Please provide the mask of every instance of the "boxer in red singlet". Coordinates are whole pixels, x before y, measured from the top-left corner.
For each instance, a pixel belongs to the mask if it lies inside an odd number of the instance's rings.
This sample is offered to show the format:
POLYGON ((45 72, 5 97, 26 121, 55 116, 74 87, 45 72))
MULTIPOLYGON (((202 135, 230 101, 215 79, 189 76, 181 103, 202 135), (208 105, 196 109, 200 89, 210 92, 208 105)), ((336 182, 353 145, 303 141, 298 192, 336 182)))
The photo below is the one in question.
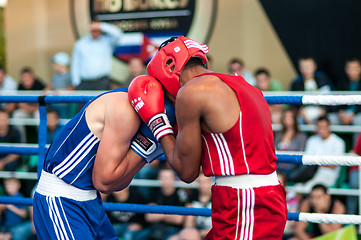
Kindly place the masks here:
POLYGON ((287 210, 284 189, 278 181, 276 173, 276 159, 269 109, 261 91, 250 85, 240 76, 235 76, 213 73, 207 70, 208 61, 205 55, 208 51, 208 46, 200 44, 191 39, 182 36, 177 38, 173 38, 164 43, 149 64, 147 68, 149 76, 136 79, 132 82, 129 88, 129 98, 133 106, 144 121, 150 128, 157 139, 161 143, 168 161, 172 168, 177 172, 180 179, 186 182, 191 182, 197 179, 201 166, 205 176, 215 176, 215 183, 212 189, 212 229, 205 239, 264 239, 271 240, 282 239, 283 232, 287 217, 287 210), (178 131, 177 138, 174 137, 172 126, 168 123, 162 103, 163 95, 163 90, 169 99, 175 103, 178 131))

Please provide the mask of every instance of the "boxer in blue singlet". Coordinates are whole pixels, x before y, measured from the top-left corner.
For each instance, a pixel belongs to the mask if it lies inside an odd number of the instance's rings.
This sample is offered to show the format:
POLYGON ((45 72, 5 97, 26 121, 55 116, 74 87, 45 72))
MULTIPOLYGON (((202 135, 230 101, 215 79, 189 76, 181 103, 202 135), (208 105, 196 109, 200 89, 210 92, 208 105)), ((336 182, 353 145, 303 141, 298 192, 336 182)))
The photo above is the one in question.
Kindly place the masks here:
POLYGON ((100 95, 87 103, 82 109, 64 128, 58 138, 54 140, 47 153, 42 172, 34 197, 34 222, 38 239, 118 239, 103 208, 99 191, 107 193, 123 189, 128 185, 136 173, 146 164, 162 154, 162 150, 159 144, 142 130, 147 128, 140 128, 141 121, 129 103, 128 94, 121 89, 117 89, 100 95))

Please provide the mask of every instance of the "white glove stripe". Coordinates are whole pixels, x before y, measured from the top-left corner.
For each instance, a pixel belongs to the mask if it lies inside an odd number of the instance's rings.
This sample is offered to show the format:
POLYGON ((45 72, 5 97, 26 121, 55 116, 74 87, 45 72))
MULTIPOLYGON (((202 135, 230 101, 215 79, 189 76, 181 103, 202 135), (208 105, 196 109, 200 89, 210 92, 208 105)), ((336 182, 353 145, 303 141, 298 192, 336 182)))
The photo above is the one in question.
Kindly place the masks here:
POLYGON ((169 129, 165 130, 156 135, 155 136, 158 142, 159 142, 159 141, 162 137, 167 135, 174 134, 173 130, 172 129, 169 129))
POLYGON ((159 141, 162 137, 166 135, 173 134, 173 129, 167 116, 165 113, 159 113, 152 117, 149 122, 148 125, 150 128, 153 134, 157 140, 159 143, 159 141))

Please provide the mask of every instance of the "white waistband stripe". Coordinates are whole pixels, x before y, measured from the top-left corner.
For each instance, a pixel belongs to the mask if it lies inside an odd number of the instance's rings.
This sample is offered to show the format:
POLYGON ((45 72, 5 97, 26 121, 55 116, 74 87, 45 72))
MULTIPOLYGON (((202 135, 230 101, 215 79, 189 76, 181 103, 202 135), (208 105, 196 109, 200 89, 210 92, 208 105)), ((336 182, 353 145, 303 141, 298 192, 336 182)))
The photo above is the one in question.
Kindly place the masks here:
POLYGON ((92 200, 97 198, 97 190, 85 190, 77 188, 67 183, 66 183, 55 175, 42 171, 41 177, 40 177, 36 191, 37 192, 42 195, 52 197, 63 197, 71 199, 78 201, 85 201, 92 200))
POLYGON ((279 183, 276 171, 272 173, 267 175, 252 175, 254 174, 231 176, 216 176, 215 179, 215 185, 222 186, 227 186, 235 188, 251 188, 278 185, 279 183))

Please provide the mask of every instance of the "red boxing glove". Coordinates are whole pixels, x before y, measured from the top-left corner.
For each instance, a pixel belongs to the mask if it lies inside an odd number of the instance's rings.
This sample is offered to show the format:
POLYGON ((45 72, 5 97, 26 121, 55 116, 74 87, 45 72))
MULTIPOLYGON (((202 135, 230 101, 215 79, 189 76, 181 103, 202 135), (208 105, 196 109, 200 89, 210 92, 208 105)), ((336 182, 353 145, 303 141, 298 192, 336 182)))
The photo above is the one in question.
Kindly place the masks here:
POLYGON ((158 80, 151 76, 146 75, 142 75, 133 79, 128 89, 128 97, 131 104, 136 111, 142 119, 148 126, 157 140, 158 141, 164 136, 169 134, 173 134, 173 130, 167 116, 164 112, 164 96, 162 87, 158 80))

